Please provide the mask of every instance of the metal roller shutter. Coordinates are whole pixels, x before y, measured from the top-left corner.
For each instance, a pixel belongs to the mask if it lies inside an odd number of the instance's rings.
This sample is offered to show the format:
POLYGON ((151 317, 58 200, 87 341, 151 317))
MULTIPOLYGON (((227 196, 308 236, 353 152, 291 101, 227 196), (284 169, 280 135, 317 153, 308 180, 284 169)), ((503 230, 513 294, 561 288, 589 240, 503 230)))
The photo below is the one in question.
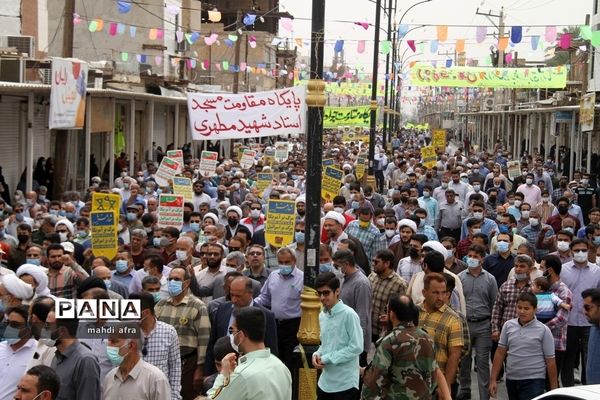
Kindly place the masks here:
POLYGON ((2 172, 6 181, 10 185, 11 197, 15 190, 21 173, 19 160, 21 153, 19 144, 20 134, 20 102, 16 101, 7 101, 3 99, 0 103, 0 166, 2 166, 2 172))

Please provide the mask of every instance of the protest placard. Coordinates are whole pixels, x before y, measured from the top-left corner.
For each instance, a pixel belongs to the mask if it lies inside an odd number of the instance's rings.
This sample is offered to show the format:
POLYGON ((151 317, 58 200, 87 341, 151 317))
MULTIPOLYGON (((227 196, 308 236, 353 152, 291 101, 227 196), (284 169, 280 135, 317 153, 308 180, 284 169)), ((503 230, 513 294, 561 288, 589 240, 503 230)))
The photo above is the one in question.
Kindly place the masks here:
POLYGON ((436 151, 441 150, 445 150, 446 146, 446 131, 444 130, 434 130, 433 133, 432 140, 432 144, 436 151))
POLYGON ((267 207, 265 234, 265 238, 268 243, 278 248, 289 245, 293 242, 295 231, 295 220, 296 216, 295 201, 291 200, 269 200, 267 207))
POLYGON ((122 203, 122 199, 120 195, 115 193, 108 193, 92 192, 92 198, 91 211, 114 211, 118 217, 122 203))
POLYGON ((164 187, 169 186, 172 179, 176 174, 179 168, 179 163, 173 160, 168 157, 163 157, 160 165, 155 175, 155 180, 159 186, 164 187))
POLYGON ((215 172, 216 168, 218 164, 218 153, 210 151, 202 151, 201 156, 199 167, 199 173, 203 176, 212 176, 215 172))
POLYGON ((359 180, 363 178, 366 168, 367 162, 366 158, 360 157, 359 157, 356 162, 355 169, 356 176, 359 180))
POLYGON ((176 177, 178 176, 172 178, 173 186, 173 193, 176 195, 182 195, 186 202, 193 202, 193 192, 191 179, 184 177, 176 177))
POLYGON ((521 169, 520 162, 517 160, 513 161, 508 161, 507 163, 508 177, 512 180, 522 175, 521 169))
POLYGON ((344 174, 342 170, 337 169, 329 166, 324 169, 322 177, 322 182, 321 195, 324 200, 329 202, 332 201, 334 197, 338 195, 342 182, 342 178, 344 174))
POLYGON ((275 152, 274 157, 276 161, 281 162, 287 160, 289 152, 289 147, 287 142, 276 142, 275 147, 275 152))
POLYGON ((105 257, 111 260, 116 256, 118 249, 118 214, 111 210, 112 211, 90 211, 90 226, 92 250, 95 257, 105 257))
POLYGON ((257 152, 254 150, 250 150, 246 149, 243 153, 240 160, 240 166, 244 169, 251 169, 254 164, 257 152))
POLYGON ((180 195, 174 195, 162 194, 159 196, 158 219, 158 226, 164 227, 171 226, 181 230, 183 223, 183 215, 184 197, 180 195))
POLYGON ((184 164, 183 155, 183 151, 181 150, 170 150, 166 152, 166 156, 180 164, 177 170, 176 174, 178 174, 182 173, 184 164))
POLYGON ((428 168, 432 168, 436 166, 437 160, 437 155, 435 150, 433 146, 426 146, 421 148, 422 162, 424 166, 428 168))
POLYGON ((258 191, 259 196, 262 198, 264 190, 270 186, 271 186, 273 178, 273 173, 257 173, 257 177, 256 184, 258 191))

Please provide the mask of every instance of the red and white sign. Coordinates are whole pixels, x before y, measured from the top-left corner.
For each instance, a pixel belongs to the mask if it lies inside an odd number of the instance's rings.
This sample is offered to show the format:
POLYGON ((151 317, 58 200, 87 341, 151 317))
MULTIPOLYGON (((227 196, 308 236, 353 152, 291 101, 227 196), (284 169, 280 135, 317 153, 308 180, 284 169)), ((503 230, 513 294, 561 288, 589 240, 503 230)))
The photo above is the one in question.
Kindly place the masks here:
POLYGON ((271 91, 241 94, 222 94, 188 93, 188 111, 193 140, 238 139, 278 135, 305 133, 306 129, 306 88, 301 86, 271 91))

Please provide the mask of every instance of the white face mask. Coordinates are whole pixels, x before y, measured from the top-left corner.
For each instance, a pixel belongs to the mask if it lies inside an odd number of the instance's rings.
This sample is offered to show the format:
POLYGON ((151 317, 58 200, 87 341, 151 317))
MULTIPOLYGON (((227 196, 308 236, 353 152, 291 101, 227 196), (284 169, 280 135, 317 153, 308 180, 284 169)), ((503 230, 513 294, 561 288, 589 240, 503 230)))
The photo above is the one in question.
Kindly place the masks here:
POLYGON ((344 209, 340 207, 335 207, 334 210, 335 211, 341 214, 345 213, 344 212, 344 209))
POLYGON ((528 219, 529 217, 530 211, 526 210, 527 211, 522 211, 521 214, 523 219, 528 219))
POLYGON ((181 261, 185 261, 183 260, 187 259, 187 252, 182 250, 176 250, 176 258, 181 261))
POLYGON ((388 238, 392 238, 396 233, 396 231, 392 229, 386 229, 385 232, 386 237, 388 238))
POLYGON ((573 254, 573 258, 576 262, 581 263, 587 262, 588 260, 588 253, 587 251, 585 252, 581 252, 575 253, 573 254))
POLYGON ((535 218, 529 218, 529 222, 531 226, 536 227, 539 225, 539 219, 535 218))
POLYGON ((568 251, 570 246, 570 243, 566 241, 558 241, 557 244, 557 249, 562 252, 568 251))
POLYGON ((383 226, 385 223, 385 218, 380 218, 376 220, 376 221, 379 226, 383 226))

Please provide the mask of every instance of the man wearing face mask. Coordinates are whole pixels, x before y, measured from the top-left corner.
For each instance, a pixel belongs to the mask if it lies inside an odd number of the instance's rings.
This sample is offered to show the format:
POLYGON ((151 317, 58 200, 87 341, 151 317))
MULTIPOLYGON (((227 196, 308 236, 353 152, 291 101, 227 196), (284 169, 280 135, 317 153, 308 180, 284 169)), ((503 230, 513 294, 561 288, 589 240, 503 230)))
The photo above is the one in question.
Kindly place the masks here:
POLYGON ((155 307, 157 319, 173 326, 177 332, 180 342, 180 354, 182 365, 182 372, 181 379, 182 389, 181 393, 184 400, 193 400, 201 387, 206 351, 210 333, 210 321, 206 305, 194 296, 190 295, 189 290, 191 279, 191 274, 186 268, 176 267, 170 271, 168 283, 170 298, 166 300, 160 300, 155 307))
MULTIPOLYGON (((106 352, 115 368, 111 370, 103 381, 103 400, 129 399, 150 400, 171 400, 171 391, 167 377, 159 368, 143 360, 141 356, 143 344, 138 334, 133 337, 124 338, 123 335, 115 334, 109 337, 106 352), (135 379, 129 379, 129 376, 135 376, 135 379)), ((131 328, 132 324, 118 323, 116 329, 131 328)))
MULTIPOLYGON (((209 244, 206 250, 207 262, 207 268, 202 269, 194 268, 195 272, 195 278, 199 287, 210 287, 212 288, 217 277, 224 277, 226 273, 234 269, 228 267, 223 263, 224 251, 220 245, 216 244, 209 244)), ((202 301, 206 303, 210 302, 213 298, 211 289, 209 295, 199 296, 202 301)))
POLYGON ((304 260, 305 238, 305 224, 304 220, 299 220, 296 222, 295 229, 294 242, 287 246, 291 249, 294 250, 296 257, 297 262, 296 267, 304 272, 304 260))
POLYGON ((571 233, 575 234, 581 225, 577 218, 569 213, 570 203, 568 197, 561 197, 557 203, 557 207, 553 214, 546 222, 549 225, 556 231, 561 230, 563 220, 568 219, 572 219, 575 223, 575 230, 571 233))
POLYGON ((255 201, 250 204, 250 213, 248 217, 241 220, 241 225, 248 229, 253 236, 261 231, 264 232, 265 228, 265 218, 262 214, 262 205, 259 201, 255 201))
POLYGON ((370 202, 374 209, 380 208, 384 208, 385 206, 385 199, 378 193, 374 192, 372 187, 370 185, 366 185, 363 190, 365 198, 370 202))
POLYGON ((177 260, 176 251, 176 246, 177 240, 179 236, 179 229, 172 227, 166 227, 162 229, 162 235, 159 244, 162 249, 162 255, 165 265, 167 265, 173 261, 177 260))
POLYGON ((194 182, 193 187, 194 194, 193 197, 194 211, 199 211, 199 207, 201 203, 206 203, 210 204, 212 199, 209 195, 204 192, 205 181, 199 179, 194 182))
POLYGON ((83 253, 84 249, 82 245, 78 243, 73 242, 73 238, 75 233, 75 228, 69 220, 65 219, 59 219, 56 223, 55 228, 55 232, 59 234, 61 243, 68 243, 72 244, 74 249, 73 256, 76 262, 81 265, 84 261, 83 253))
POLYGON ((240 231, 247 233, 251 238, 252 234, 249 229, 245 226, 240 224, 240 221, 243 215, 241 208, 237 206, 230 206, 226 211, 227 220, 226 233, 225 238, 227 242, 240 231))
POLYGON ((102 280, 108 292, 109 298, 114 299, 125 299, 129 297, 128 287, 123 285, 114 279, 113 274, 114 271, 111 271, 108 267, 104 266, 98 266, 92 270, 92 276, 102 280))
POLYGON ((133 278, 135 274, 133 270, 133 261, 131 257, 131 253, 126 251, 118 252, 115 261, 115 271, 113 271, 113 275, 112 279, 126 287, 129 287, 133 278))
POLYGON ((221 361, 221 368, 220 373, 215 380, 214 386, 207 392, 210 399, 221 399, 219 398, 246 400, 257 399, 290 399, 292 395, 292 384, 290 372, 286 366, 265 347, 265 317, 263 311, 254 307, 247 307, 234 311, 232 324, 229 332, 231 344, 234 350, 239 351, 243 356, 239 357, 234 353, 227 354, 221 361))
POLYGON ((485 248, 473 244, 468 250, 466 262, 468 269, 458 274, 463 287, 466 305, 466 315, 471 344, 469 354, 463 358, 460 368, 460 385, 461 389, 460 396, 465 399, 471 398, 470 388, 471 384, 471 378, 472 350, 476 355, 476 361, 479 395, 480 400, 489 400, 488 388, 489 382, 489 356, 492 343, 491 339, 490 322, 493 306, 498 290, 495 278, 482 268, 482 262, 485 257, 485 248))
POLYGON ((554 236, 554 232, 551 226, 544 224, 540 221, 540 217, 537 211, 531 211, 529 215, 529 224, 522 229, 520 235, 526 238, 528 243, 535 247, 535 259, 539 260, 550 252, 542 246, 538 246, 538 243, 541 243, 545 240, 549 240, 554 236))
POLYGON ((590 324, 586 318, 583 311, 583 303, 582 292, 587 289, 592 288, 600 288, 600 267, 588 261, 589 242, 585 239, 581 239, 577 238, 571 242, 570 247, 573 254, 573 261, 563 265, 560 275, 561 279, 573 293, 573 306, 569 314, 568 321, 566 350, 561 378, 562 384, 566 387, 573 386, 574 382, 574 370, 579 352, 583 353, 583 361, 580 367, 582 384, 586 385, 585 371, 585 367, 587 356, 587 344, 589 336, 590 324))
POLYGON ((26 254, 27 250, 32 244, 31 239, 32 233, 32 229, 30 225, 24 223, 17 226, 17 239, 19 243, 18 246, 11 248, 8 257, 7 265, 9 269, 15 271, 20 265, 25 264, 26 260, 26 254))
POLYGON ((298 342, 296 335, 300 324, 300 297, 303 287, 303 272, 295 267, 296 261, 294 251, 284 246, 277 251, 278 270, 272 272, 263 286, 260 295, 253 301, 272 310, 277 321, 278 353, 281 360, 290 368, 293 364, 293 351, 298 342))
POLYGON ((541 200, 541 191, 539 187, 534 184, 534 175, 531 173, 527 173, 526 176, 525 183, 517 187, 516 191, 524 194, 524 202, 528 203, 532 205, 538 204, 541 200))
POLYGON ((437 200, 431 196, 432 191, 432 186, 425 186, 423 189, 423 196, 418 198, 419 204, 420 207, 426 210, 426 218, 425 223, 433 228, 436 219, 439 212, 439 205, 437 200))
POLYGON ((32 357, 37 347, 37 341, 31 336, 31 327, 27 325, 28 317, 28 311, 26 307, 21 306, 8 309, 6 315, 6 320, 7 326, 3 335, 3 340, 0 344, 0 359, 3 363, 4 370, 0 379, 0 398, 5 399, 13 398, 17 390, 17 385, 20 379, 25 373, 27 364, 32 357))
POLYGON ((347 235, 354 237, 360 241, 367 257, 367 260, 371 260, 376 252, 385 248, 385 242, 384 237, 372 223, 373 211, 368 207, 363 207, 358 210, 358 220, 350 222, 346 228, 345 231, 347 235))
POLYGON ((23 214, 23 204, 18 203, 13 206, 13 212, 8 218, 4 220, 4 225, 7 233, 12 236, 16 238, 17 234, 17 227, 23 223, 33 226, 35 221, 31 218, 27 217, 23 214))
POLYGON ((153 365, 162 371, 169 381, 170 391, 170 400, 181 400, 181 369, 180 346, 176 331, 174 327, 156 319, 155 308, 155 302, 152 294, 145 292, 131 294, 130 299, 140 299, 142 313, 140 322, 140 326, 143 344, 141 349, 142 359, 146 362, 153 365))

